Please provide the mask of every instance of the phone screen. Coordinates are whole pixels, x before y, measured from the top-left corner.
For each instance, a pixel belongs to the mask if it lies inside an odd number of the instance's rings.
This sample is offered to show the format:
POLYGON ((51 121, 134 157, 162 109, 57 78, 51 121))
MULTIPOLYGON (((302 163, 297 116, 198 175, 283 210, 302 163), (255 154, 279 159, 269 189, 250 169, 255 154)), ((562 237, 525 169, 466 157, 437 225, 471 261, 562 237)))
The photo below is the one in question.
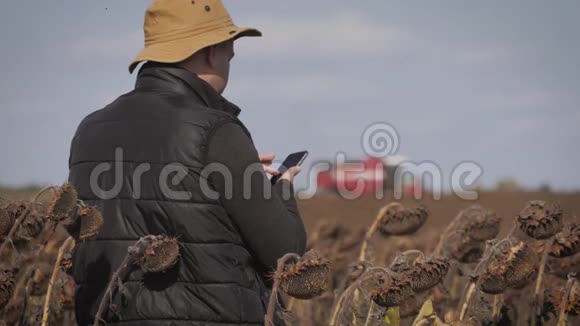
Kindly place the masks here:
POLYGON ((278 181, 281 176, 290 168, 296 166, 300 166, 304 161, 308 155, 308 151, 300 151, 302 152, 298 152, 290 154, 283 162, 280 166, 278 170, 279 170, 280 174, 271 178, 271 183, 274 184, 278 181))

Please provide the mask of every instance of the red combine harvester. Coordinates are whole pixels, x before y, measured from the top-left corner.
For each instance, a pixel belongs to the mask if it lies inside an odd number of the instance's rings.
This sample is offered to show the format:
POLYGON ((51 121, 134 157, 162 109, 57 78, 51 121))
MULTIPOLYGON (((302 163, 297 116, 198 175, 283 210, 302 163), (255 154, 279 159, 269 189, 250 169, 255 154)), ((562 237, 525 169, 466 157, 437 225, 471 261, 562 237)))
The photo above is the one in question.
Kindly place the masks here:
MULTIPOLYGON (((363 195, 373 194, 380 190, 388 192, 393 190, 395 173, 402 159, 386 160, 370 157, 363 161, 348 162, 340 165, 334 166, 329 170, 319 172, 317 176, 317 191, 321 193, 347 193, 351 192, 363 195)), ((418 185, 404 185, 404 191, 406 194, 414 192, 418 185)))

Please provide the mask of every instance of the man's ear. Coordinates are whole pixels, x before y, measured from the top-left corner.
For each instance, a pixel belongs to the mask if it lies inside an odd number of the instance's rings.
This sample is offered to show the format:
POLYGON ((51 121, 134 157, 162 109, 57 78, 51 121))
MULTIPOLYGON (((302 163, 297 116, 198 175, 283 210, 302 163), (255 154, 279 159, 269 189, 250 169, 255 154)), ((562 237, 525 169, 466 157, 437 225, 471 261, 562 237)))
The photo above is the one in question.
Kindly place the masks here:
POLYGON ((217 59, 217 50, 215 45, 214 45, 207 47, 205 50, 205 55, 207 63, 210 68, 214 69, 217 63, 216 61, 217 59))

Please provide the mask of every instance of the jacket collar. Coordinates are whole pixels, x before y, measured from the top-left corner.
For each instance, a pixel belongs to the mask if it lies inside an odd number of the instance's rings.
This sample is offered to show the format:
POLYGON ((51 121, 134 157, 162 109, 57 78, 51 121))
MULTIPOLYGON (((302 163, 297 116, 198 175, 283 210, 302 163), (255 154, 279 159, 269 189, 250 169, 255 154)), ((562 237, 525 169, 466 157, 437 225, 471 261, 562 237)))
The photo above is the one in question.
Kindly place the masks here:
POLYGON ((215 109, 228 113, 236 117, 240 114, 241 110, 238 106, 228 101, 216 91, 206 82, 187 70, 177 66, 168 64, 149 62, 142 67, 139 72, 136 83, 136 88, 152 87, 156 89, 170 89, 171 91, 186 95, 193 95, 202 103, 206 106, 215 109))

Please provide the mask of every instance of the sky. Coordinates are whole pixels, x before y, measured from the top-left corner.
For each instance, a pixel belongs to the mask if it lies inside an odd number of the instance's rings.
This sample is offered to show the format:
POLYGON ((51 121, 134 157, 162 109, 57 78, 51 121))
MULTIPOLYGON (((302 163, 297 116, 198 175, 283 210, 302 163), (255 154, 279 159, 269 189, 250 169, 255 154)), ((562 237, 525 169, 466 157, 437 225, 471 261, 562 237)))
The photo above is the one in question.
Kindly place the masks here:
MULTIPOLYGON (((512 177, 528 188, 548 184, 555 189, 569 191, 580 189, 580 74, 579 1, 567 0, 470 1, 452 0, 433 1, 391 0, 339 1, 304 1, 225 0, 226 5, 238 25, 257 27, 265 34, 263 38, 243 38, 237 42, 230 83, 225 96, 242 108, 241 120, 249 127, 259 152, 275 152, 281 158, 291 152, 306 149, 311 153, 308 164, 344 153, 350 161, 365 157, 361 139, 365 128, 377 122, 386 122, 395 128, 399 137, 398 154, 416 162, 430 161, 438 165, 444 176, 449 176, 456 165, 464 161, 475 161, 484 171, 479 183, 490 187, 501 178, 512 177)), ((51 2, 37 1, 7 1, 0 12, 0 185, 59 184, 67 178, 70 141, 81 119, 132 89, 135 77, 127 72, 127 65, 143 45, 142 20, 148 0, 121 1, 115 0, 86 1, 66 0, 51 2)))

